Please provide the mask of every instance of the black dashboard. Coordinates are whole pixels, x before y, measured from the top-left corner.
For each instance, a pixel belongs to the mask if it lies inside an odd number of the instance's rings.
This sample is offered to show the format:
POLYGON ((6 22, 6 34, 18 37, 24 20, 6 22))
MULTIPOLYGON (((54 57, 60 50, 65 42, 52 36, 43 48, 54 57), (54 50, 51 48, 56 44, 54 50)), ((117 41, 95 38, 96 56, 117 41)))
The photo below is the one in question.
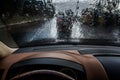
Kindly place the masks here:
POLYGON ((49 51, 64 50, 77 50, 82 54, 99 54, 97 53, 104 54, 108 54, 106 53, 111 54, 116 55, 114 54, 120 55, 120 47, 114 46, 102 46, 88 45, 44 45, 46 46, 42 46, 30 47, 26 47, 18 49, 15 53, 30 52, 45 51, 49 51))
POLYGON ((109 80, 120 80, 120 56, 96 56, 98 60, 102 63, 105 69, 108 76, 109 80))

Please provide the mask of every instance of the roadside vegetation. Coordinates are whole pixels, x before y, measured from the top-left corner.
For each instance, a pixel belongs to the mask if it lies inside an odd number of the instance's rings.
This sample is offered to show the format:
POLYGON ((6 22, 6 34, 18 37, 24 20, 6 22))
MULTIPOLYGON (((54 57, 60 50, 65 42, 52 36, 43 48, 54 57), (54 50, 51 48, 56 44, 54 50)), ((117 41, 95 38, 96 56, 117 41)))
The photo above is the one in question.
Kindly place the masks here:
POLYGON ((6 20, 7 21, 5 21, 7 25, 8 25, 21 24, 35 21, 40 21, 38 20, 44 19, 40 16, 32 16, 34 17, 30 16, 15 16, 11 18, 6 20))
MULTIPOLYGON (((38 0, 40 1, 36 0, 1 0, 0 3, 0 17, 3 22, 8 25, 20 24, 30 22, 37 21, 43 19, 43 17, 53 17, 55 13, 55 8, 52 2, 52 0, 38 0)), ((0 20, 0 26, 2 22, 0 20)))

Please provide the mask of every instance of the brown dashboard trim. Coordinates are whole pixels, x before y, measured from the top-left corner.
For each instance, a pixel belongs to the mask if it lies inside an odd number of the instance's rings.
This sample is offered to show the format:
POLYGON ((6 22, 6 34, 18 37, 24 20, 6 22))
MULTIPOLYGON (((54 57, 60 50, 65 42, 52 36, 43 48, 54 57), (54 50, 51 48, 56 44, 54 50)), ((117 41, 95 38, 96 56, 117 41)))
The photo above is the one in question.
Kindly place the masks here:
POLYGON ((87 79, 90 80, 108 80, 107 74, 106 73, 101 63, 92 55, 82 55, 76 50, 67 50, 63 51, 58 51, 42 52, 33 52, 27 53, 17 54, 13 54, 5 58, 0 61, 0 69, 4 69, 5 70, 2 77, 2 80, 5 80, 5 78, 10 67, 17 62, 29 59, 38 58, 56 58, 63 59, 79 63, 80 64, 82 64, 85 69, 87 75, 87 79))

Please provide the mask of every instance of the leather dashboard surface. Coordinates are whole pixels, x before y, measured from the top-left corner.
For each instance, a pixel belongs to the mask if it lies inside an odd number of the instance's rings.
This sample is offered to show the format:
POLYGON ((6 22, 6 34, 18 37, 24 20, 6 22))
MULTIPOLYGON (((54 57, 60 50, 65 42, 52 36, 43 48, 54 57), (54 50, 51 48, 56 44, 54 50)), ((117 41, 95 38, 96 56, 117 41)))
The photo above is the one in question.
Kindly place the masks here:
POLYGON ((88 55, 82 55, 76 50, 63 50, 65 51, 60 50, 62 51, 57 51, 41 52, 29 52, 29 54, 27 53, 17 54, 13 54, 5 58, 0 61, 0 69, 3 69, 4 70, 3 75, 1 80, 5 80, 5 78, 10 67, 14 64, 20 61, 27 60, 27 59, 40 58, 57 58, 67 60, 78 63, 78 64, 82 64, 84 67, 87 75, 87 79, 90 80, 108 80, 107 74, 106 73, 101 63, 92 55, 86 54, 88 55))

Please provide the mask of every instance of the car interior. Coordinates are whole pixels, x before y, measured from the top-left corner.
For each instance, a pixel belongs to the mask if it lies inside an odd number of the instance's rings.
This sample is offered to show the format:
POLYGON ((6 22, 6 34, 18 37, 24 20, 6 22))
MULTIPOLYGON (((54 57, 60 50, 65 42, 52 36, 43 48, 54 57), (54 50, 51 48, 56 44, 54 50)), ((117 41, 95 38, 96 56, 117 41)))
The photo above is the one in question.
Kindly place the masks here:
POLYGON ((0 80, 120 80, 120 26, 120 0, 6 0, 0 0, 0 80), (94 5, 89 3, 95 1, 94 5), (89 5, 91 7, 85 7, 89 5))
POLYGON ((29 80, 33 79, 38 80, 45 80, 49 79, 56 80, 119 80, 120 78, 119 76, 120 72, 120 62, 119 47, 103 46, 96 46, 88 45, 90 46, 84 45, 60 45, 46 46, 34 47, 17 49, 13 49, 8 47, 3 43, 1 41, 0 46, 1 56, 6 58, 1 58, 0 63, 0 75, 1 80, 29 80), (6 57, 5 56, 6 54, 10 55, 6 57))

